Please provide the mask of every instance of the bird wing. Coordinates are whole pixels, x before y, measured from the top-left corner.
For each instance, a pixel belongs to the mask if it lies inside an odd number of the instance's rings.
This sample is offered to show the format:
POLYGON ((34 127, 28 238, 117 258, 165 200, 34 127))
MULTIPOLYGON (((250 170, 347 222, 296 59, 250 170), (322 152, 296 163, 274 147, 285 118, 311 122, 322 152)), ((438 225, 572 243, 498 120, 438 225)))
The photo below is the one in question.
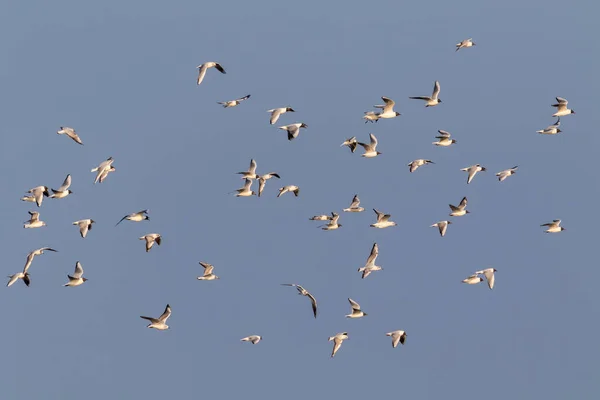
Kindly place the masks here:
POLYGON ((360 311, 361 309, 359 304, 350 298, 348 298, 348 300, 350 304, 352 309, 355 310, 360 311))
POLYGON ((169 304, 167 304, 165 310, 161 316, 159 317, 159 321, 165 323, 170 316, 171 314, 171 309, 169 304))
POLYGON ((459 206, 459 208, 464 209, 467 205, 468 200, 466 199, 468 198, 464 197, 463 198, 460 203, 459 206))
POLYGON ((384 105, 383 110, 384 113, 393 111, 393 106, 394 108, 395 102, 391 99, 386 97, 382 97, 382 99, 385 103, 385 107, 384 105))
POLYGON ((279 118, 281 114, 281 110, 279 109, 275 109, 271 111, 270 123, 271 125, 275 124, 279 118))
POLYGON ((78 224, 81 236, 81 237, 85 237, 86 236, 88 231, 91 227, 91 225, 88 221, 84 220, 79 222, 78 224))
MULTIPOLYGON (((223 74, 226 74, 226 72, 224 68, 218 63, 215 63, 215 68, 220 72, 223 74)), ((249 97, 249 96, 250 95, 246 96, 249 97)))
POLYGON ((120 223, 128 217, 130 216, 128 215, 127 215, 123 217, 115 226, 119 225, 120 223))
POLYGON ((353 198, 352 202, 350 206, 350 208, 355 208, 359 207, 360 203, 360 200, 357 194, 353 198))
POLYGON ((313 313, 315 318, 317 317, 317 303, 315 298, 311 293, 307 292, 306 296, 310 299, 312 306, 313 313))
POLYGON ((256 175, 256 171, 257 167, 256 161, 253 159, 251 159, 250 164, 248 171, 248 173, 253 174, 251 175, 256 175))
POLYGON ((266 184, 266 181, 263 177, 259 178, 259 182, 258 197, 260 197, 263 191, 266 184))
POLYGON ((78 279, 82 277, 84 271, 83 270, 81 263, 78 261, 77 260, 74 272, 72 276, 73 278, 78 279))
POLYGON ((250 94, 243 97, 237 99, 234 101, 240 102, 245 100, 251 97, 250 96, 250 95, 250 94))
POLYGON ((199 71, 197 79, 197 85, 200 85, 204 78, 206 74, 207 68, 206 64, 203 64, 199 67, 199 71))
POLYGON ((334 340, 334 344, 332 352, 331 357, 335 357, 334 356, 341 346, 342 345, 342 341, 340 338, 336 337, 334 337, 333 342, 334 340))
POLYGON ((377 243, 374 243, 372 247, 371 252, 366 262, 366 266, 372 266, 374 265, 378 255, 378 247, 377 243))
POLYGON ((440 85, 438 81, 435 81, 434 87, 432 95, 432 99, 436 100, 438 97, 440 90, 440 85))
POLYGON ((204 262, 200 262, 200 266, 201 264, 204 268, 204 276, 211 275, 214 268, 214 266, 208 263, 204 262))
POLYGON ((61 192, 65 191, 69 188, 71 184, 71 176, 72 175, 68 174, 65 179, 63 183, 60 188, 56 191, 61 192))
POLYGON ((373 148, 377 147, 378 141, 374 134, 371 133, 370 136, 370 143, 373 148))
POLYGON ((155 324, 161 322, 158 319, 150 317, 144 316, 140 316, 140 318, 148 320, 155 324))

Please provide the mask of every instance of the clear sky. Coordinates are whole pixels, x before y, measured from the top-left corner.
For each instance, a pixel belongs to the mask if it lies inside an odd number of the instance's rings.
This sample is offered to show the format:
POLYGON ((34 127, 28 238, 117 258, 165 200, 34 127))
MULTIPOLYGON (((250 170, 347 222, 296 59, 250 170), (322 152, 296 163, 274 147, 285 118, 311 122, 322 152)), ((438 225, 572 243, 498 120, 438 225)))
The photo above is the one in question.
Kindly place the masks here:
POLYGON ((597 174, 598 81, 597 5, 584 1, 323 2, 298 2, 102 1, 5 1, 0 18, 0 105, 2 113, 0 228, 5 276, 20 271, 29 251, 46 245, 60 250, 34 259, 30 289, 21 282, 0 291, 3 309, 2 399, 302 399, 306 398, 515 399, 587 399, 599 394, 597 337, 599 318, 596 213, 599 190, 597 174), (70 172, 73 194, 61 200, 45 199, 40 211, 46 227, 30 230, 21 228, 33 204, 18 201, 27 189, 40 185, 58 187, 70 172), (260 173, 277 171, 282 178, 269 180, 263 197, 237 198, 228 193, 244 184, 236 172, 245 170, 253 157, 260 173), (378 136, 381 156, 367 160, 338 145, 350 135, 366 141, 370 132, 378 136), (366 125, 360 117, 384 96, 393 98, 402 117, 366 125), (577 114, 562 118, 561 135, 544 137, 534 132, 551 124, 555 96, 565 97, 577 114), (467 195, 471 214, 456 219, 444 239, 429 225, 448 216, 450 203, 455 204, 467 195), (484 267, 497 268, 495 289, 461 284, 461 279, 484 267), (361 281, 357 268, 365 263, 373 242, 379 243, 382 270, 361 281), (169 331, 148 330, 140 315, 159 316, 168 302, 173 308, 169 331), (339 211, 342 229, 325 233, 309 216, 339 211), (312 318, 309 301, 279 283, 300 283, 316 296, 321 310, 318 319, 312 318), (113 155, 116 169, 103 184, 93 185, 92 168, 113 155), (432 109, 407 97, 430 94, 435 79, 440 81, 442 104, 432 109), (61 287, 79 259, 89 281, 77 288, 61 287), (375 221, 372 207, 390 213, 399 226, 382 230, 368 228, 375 221), (228 73, 209 70, 202 85, 196 87, 197 64, 219 61, 228 73), (449 130, 459 142, 449 149, 432 146, 437 129, 449 130), (277 125, 304 121, 309 126, 291 143, 277 125), (332 360, 328 337, 344 330, 351 336, 332 360), (199 282, 200 260, 214 264, 220 281, 199 282), (126 214, 148 208, 151 221, 113 225, 126 214), (399 328, 409 332, 406 344, 393 350, 385 333, 399 328), (146 254, 139 236, 161 232, 164 243, 146 254), (345 319, 350 296, 370 315, 358 320, 345 319), (538 225, 560 217, 567 231, 550 236, 538 225), (267 109, 286 106, 296 109, 271 127, 267 109), (84 147, 56 133, 60 126, 72 126, 80 133, 84 147), (72 221, 91 217, 97 222, 84 240, 72 221), (488 168, 467 185, 463 168, 477 162, 488 168), (360 214, 340 213, 358 193, 366 210, 360 214), (410 175, 406 164, 419 157, 436 161, 410 175), (298 184, 301 196, 276 197, 279 186, 298 184), (493 173, 517 165, 519 173, 499 184, 493 173), (237 108, 224 109, 215 102, 253 95, 237 108), (471 36, 478 46, 455 53, 455 43, 471 36), (251 333, 265 337, 257 346, 238 341, 251 333))

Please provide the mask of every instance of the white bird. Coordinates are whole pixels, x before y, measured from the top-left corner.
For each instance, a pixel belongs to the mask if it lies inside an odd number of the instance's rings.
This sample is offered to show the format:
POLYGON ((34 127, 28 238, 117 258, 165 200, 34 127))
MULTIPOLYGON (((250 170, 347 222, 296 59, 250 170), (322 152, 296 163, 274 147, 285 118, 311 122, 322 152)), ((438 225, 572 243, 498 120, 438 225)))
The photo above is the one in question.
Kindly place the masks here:
POLYGON ((383 268, 379 266, 375 265, 376 260, 378 256, 379 249, 377 243, 374 243, 371 250, 370 254, 364 266, 358 269, 358 272, 362 272, 362 279, 364 279, 372 273, 370 272, 383 270, 383 268))
POLYGON ((267 181, 268 180, 274 177, 280 179, 280 177, 277 173, 271 172, 272 173, 265 174, 258 177, 259 183, 258 197, 260 197, 263 191, 267 181))
POLYGON ((208 69, 214 67, 220 72, 223 74, 227 74, 223 67, 219 64, 215 62, 207 62, 205 63, 197 66, 198 70, 199 70, 197 80, 197 85, 200 85, 203 80, 208 69))
POLYGON ((126 220, 134 222, 140 222, 145 220, 149 220, 149 216, 147 215, 148 211, 147 209, 132 213, 123 217, 115 226, 119 225, 123 220, 126 220))
POLYGON ((251 342, 252 344, 256 344, 260 342, 262 340, 262 336, 256 335, 251 335, 241 339, 241 341, 246 342, 251 342))
POLYGON ((383 110, 380 114, 379 112, 378 118, 383 118, 385 119, 394 118, 401 115, 401 114, 393 110, 395 103, 392 99, 385 97, 381 97, 381 98, 385 103, 385 105, 376 105, 373 107, 378 108, 383 110))
POLYGON ((396 348, 400 342, 403 346, 405 343, 407 335, 405 331, 401 330, 397 330, 390 332, 386 333, 386 336, 391 336, 392 340, 392 348, 396 348))
POLYGON ((488 287, 493 290, 495 279, 495 272, 498 271, 494 268, 487 268, 487 269, 476 271, 475 274, 480 275, 484 275, 487 281, 488 287))
POLYGON ((60 134, 64 134, 66 135, 78 144, 83 145, 83 142, 73 128, 67 127, 60 127, 60 130, 57 131, 57 134, 62 135, 60 134))
POLYGON ((476 45, 477 44, 472 41, 472 38, 468 38, 468 39, 463 40, 459 43, 456 44, 456 51, 457 51, 463 48, 468 48, 476 45))
POLYGON ((547 223, 540 225, 543 227, 549 227, 544 231, 547 233, 558 233, 564 230, 566 230, 565 228, 560 226, 561 222, 561 220, 560 219, 556 219, 555 221, 554 219, 552 223, 547 223))
POLYGON ((80 234, 82 238, 85 238, 88 232, 88 231, 92 229, 92 224, 96 222, 95 221, 91 219, 82 219, 84 220, 79 220, 72 223, 72 225, 77 225, 79 228, 80 234))
POLYGON ((380 113, 378 113, 371 111, 367 111, 369 112, 364 112, 364 116, 361 118, 365 119, 365 123, 369 122, 373 123, 374 122, 378 122, 378 121, 380 118, 380 113))
POLYGON ((381 154, 383 154, 378 151, 377 152, 377 147, 378 141, 374 134, 371 133, 369 136, 370 136, 370 142, 369 144, 358 142, 357 144, 363 147, 365 151, 362 155, 362 157, 370 158, 375 157, 381 154))
POLYGON ((515 167, 505 170, 499 172, 495 174, 498 178, 499 181, 501 182, 512 175, 516 173, 516 171, 518 168, 518 166, 515 166, 515 167))
POLYGON ((287 125, 285 125, 278 128, 287 131, 288 140, 290 141, 298 137, 300 130, 300 128, 307 128, 307 125, 304 123, 296 123, 287 125))
MULTIPOLYGON (((39 186, 29 190, 27 193, 31 193, 35 201, 37 206, 40 207, 43 201, 43 196, 49 197, 49 188, 46 186, 39 186)), ((29 201, 31 200, 26 200, 29 201)))
POLYGON ((145 240, 145 244, 146 252, 149 252, 155 243, 160 246, 162 241, 162 237, 160 234, 156 233, 152 233, 143 236, 138 239, 141 240, 145 240))
POLYGON ((309 220, 318 221, 324 221, 331 220, 333 217, 329 215, 321 214, 323 215, 317 215, 310 218, 309 219, 309 220))
POLYGON ((554 135, 559 133, 563 130, 559 129, 560 123, 560 116, 555 123, 542 130, 535 131, 537 132, 537 133, 550 135, 554 135))
POLYGON ((474 274, 462 280, 462 283, 465 283, 470 285, 477 284, 483 281, 483 277, 482 279, 478 274, 474 274))
POLYGON ((557 111, 551 116, 555 117, 559 117, 564 116, 571 114, 575 114, 575 111, 567 108, 569 102, 565 99, 560 97, 556 97, 557 104, 553 104, 552 107, 556 107, 557 111))
POLYGON ((62 286, 78 286, 82 284, 88 280, 87 278, 83 277, 83 273, 84 273, 81 263, 77 261, 73 275, 67 275, 69 279, 69 282, 68 282, 62 286))
POLYGON ((251 97, 250 94, 243 97, 233 100, 222 102, 217 102, 217 103, 222 105, 225 108, 229 108, 234 107, 238 105, 243 101, 246 100, 251 97))
POLYGON ((364 211, 364 207, 360 207, 360 200, 358 196, 359 195, 354 195, 351 204, 348 208, 343 209, 344 212, 360 212, 364 211))
POLYGON ((112 165, 102 173, 100 174, 98 178, 98 182, 101 183, 105 180, 107 176, 110 172, 113 172, 117 169, 112 165))
POLYGON ((440 140, 431 143, 437 146, 447 147, 455 143, 457 143, 457 141, 453 139, 450 139, 451 134, 448 132, 444 130, 438 130, 438 131, 440 135, 435 138, 440 140))
POLYGON ((294 185, 287 185, 289 186, 285 186, 279 189, 279 194, 276 196, 279 197, 288 192, 292 192, 295 196, 296 197, 298 197, 299 193, 299 187, 294 185))
POLYGON ((305 296, 309 298, 311 302, 314 317, 316 318, 317 316, 317 303, 315 297, 304 288, 300 285, 294 284, 282 284, 280 285, 295 287, 297 290, 299 295, 305 296))
POLYGON ((471 212, 467 210, 466 211, 467 203, 467 198, 465 197, 464 196, 458 206, 456 206, 449 204, 450 210, 451 208, 451 213, 448 215, 456 217, 463 216, 471 212))
POLYGON ((343 225, 338 223, 339 218, 339 214, 332 212, 332 217, 329 223, 325 225, 325 226, 320 229, 324 230, 335 230, 342 226, 343 225))
POLYGON ((348 298, 348 300, 351 306, 351 310, 352 310, 350 314, 346 315, 347 318, 351 318, 353 319, 362 317, 368 315, 368 314, 362 311, 360 305, 355 301, 350 298, 348 298))
POLYGON ((391 216, 390 214, 386 214, 375 209, 372 210, 377 214, 377 219, 376 223, 370 225, 370 227, 379 228, 381 229, 397 225, 397 223, 389 220, 391 216))
POLYGON ((349 339, 347 331, 342 333, 339 333, 334 336, 330 337, 329 337, 328 341, 334 341, 334 344, 331 356, 333 358, 341 346, 344 340, 349 339))
POLYGON ((433 224, 429 227, 437 227, 439 231, 441 237, 444 237, 446 233, 448 225, 453 223, 450 221, 444 220, 433 224))
POLYGON ((430 160, 421 159, 417 159, 408 164, 409 168, 409 170, 411 173, 415 171, 421 166, 428 164, 436 164, 430 160))
POLYGON ((45 248, 40 248, 32 251, 28 254, 26 259, 26 263, 23 270, 27 271, 31 265, 33 260, 36 256, 42 255, 45 251, 49 251, 56 252, 58 251, 49 247, 43 247, 45 248))
POLYGON ((30 220, 24 222, 24 228, 37 228, 41 227, 46 226, 45 222, 40 220, 39 217, 39 212, 32 211, 28 211, 31 217, 30 220))
POLYGON ((480 164, 476 164, 471 166, 460 169, 462 171, 468 172, 467 184, 469 184, 473 179, 477 173, 482 171, 486 171, 486 168, 481 166, 480 164))
POLYGON ((277 108, 269 110, 266 111, 270 113, 271 113, 270 119, 270 123, 271 125, 275 124, 281 115, 287 112, 295 112, 295 110, 290 107, 283 107, 281 108, 277 108))
POLYGON ((158 318, 147 317, 145 316, 140 316, 140 318, 145 319, 150 321, 150 324, 147 325, 147 328, 153 328, 159 330, 166 330, 170 328, 166 323, 172 312, 169 304, 167 304, 165 310, 162 315, 158 318))
POLYGON ((243 187, 234 191, 229 193, 236 193, 235 197, 249 197, 255 195, 257 194, 252 190, 251 189, 252 183, 253 185, 253 180, 249 179, 246 179, 243 187))
POLYGON ((197 279, 200 280, 213 280, 220 279, 219 277, 214 274, 213 275, 214 266, 211 264, 202 261, 198 263, 204 268, 204 272, 202 276, 198 276, 197 279))
POLYGON ((351 152, 354 153, 356 149, 357 145, 357 140, 355 136, 352 137, 344 141, 339 147, 348 146, 351 152))
POLYGON ((435 81, 434 86, 434 88, 431 96, 423 96, 409 97, 409 99, 417 99, 426 101, 426 107, 436 106, 437 105, 442 102, 442 100, 438 98, 440 90, 440 85, 438 81, 435 81))
POLYGON ((111 169, 114 171, 114 169, 111 168, 114 161, 113 157, 109 157, 108 159, 99 164, 99 166, 92 169, 91 168, 91 172, 97 172, 94 182, 95 185, 98 181, 102 182, 106 177, 111 169))
POLYGON ((66 197, 70 194, 74 192, 68 189, 71 185, 71 176, 72 175, 68 174, 59 189, 52 189, 50 190, 54 193, 48 197, 53 198, 62 198, 66 197))
POLYGON ((245 179, 249 180, 258 179, 260 176, 256 174, 257 164, 255 160, 251 158, 250 165, 247 171, 240 172, 236 173, 242 175, 241 179, 245 179))

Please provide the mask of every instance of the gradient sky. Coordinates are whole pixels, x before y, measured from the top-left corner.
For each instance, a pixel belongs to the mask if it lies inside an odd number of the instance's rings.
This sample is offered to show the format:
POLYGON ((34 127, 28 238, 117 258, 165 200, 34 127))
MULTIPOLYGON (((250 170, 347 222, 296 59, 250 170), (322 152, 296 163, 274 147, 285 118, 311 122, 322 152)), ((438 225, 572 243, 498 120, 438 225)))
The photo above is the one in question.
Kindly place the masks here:
POLYGON ((60 250, 34 259, 30 289, 20 282, 0 292, 3 311, 2 399, 267 399, 342 398, 583 399, 599 394, 597 332, 599 328, 596 210, 599 195, 597 174, 599 66, 596 21, 599 8, 590 2, 541 1, 367 2, 308 2, 6 1, 0 16, 0 101, 3 130, 0 163, 3 175, 0 213, 4 276, 20 271, 30 250, 48 245, 60 250), (67 173, 72 174, 74 195, 62 200, 46 199, 39 210, 48 227, 31 230, 21 228, 33 204, 18 201, 27 189, 40 185, 59 187, 67 173), (261 173, 277 171, 282 178, 269 181, 262 198, 237 198, 228 193, 244 184, 235 172, 245 170, 253 157, 261 173), (367 212, 341 215, 342 229, 324 233, 308 217, 346 208, 358 193, 367 212), (360 117, 384 96, 395 98, 401 117, 366 126, 360 117), (382 156, 366 160, 338 145, 350 135, 367 141, 369 132, 377 135, 382 156), (561 135, 544 137, 534 132, 553 123, 555 96, 565 97, 577 114, 562 118, 561 135), (470 215, 456 219, 444 239, 429 225, 448 216, 448 203, 457 204, 466 195, 470 215), (361 281, 357 268, 363 265, 374 241, 379 244, 382 270, 361 281), (173 308, 169 331, 148 330, 140 315, 159 316, 168 302, 173 308), (496 288, 459 282, 475 270, 496 267, 496 288), (103 184, 93 185, 92 167, 113 155, 116 169, 103 184), (434 80, 440 80, 442 104, 432 109, 407 97, 430 94, 434 80), (321 314, 314 320, 308 300, 280 282, 300 283, 317 297, 321 314), (373 207, 392 214, 399 226, 382 230, 368 228, 374 221, 373 207), (62 288, 78 259, 90 281, 77 288, 62 288), (197 64, 220 61, 228 74, 209 70, 201 86, 195 86, 197 64), (449 149, 432 146, 437 129, 449 130, 459 142, 449 149), (302 121, 309 126, 291 143, 277 126, 302 121), (154 232, 163 234, 163 245, 146 254, 139 236, 154 232), (127 213, 149 208, 150 222, 114 224, 127 213), (199 260, 213 263, 221 280, 201 283, 199 260), (385 333, 399 328, 408 331, 407 344, 393 350, 385 333), (348 296, 358 301, 369 315, 359 320, 347 320, 348 296), (351 335, 333 360, 328 337, 344 330, 351 335), (83 147, 55 133, 60 126, 74 126, 85 143, 83 147), (271 127, 266 109, 285 106, 296 109, 271 127), (477 163, 489 168, 468 185, 462 168, 477 163), (70 222, 85 218, 97 221, 85 240, 70 222), (549 236, 539 224, 561 218, 567 231, 549 236), (279 186, 300 185, 300 197, 276 197, 279 186), (406 164, 419 157, 436 161, 410 175, 406 164), (499 184, 493 173, 517 165, 518 174, 499 184), (237 108, 223 109, 215 102, 253 95, 237 108), (471 36, 478 46, 455 53, 455 43, 471 36), (256 346, 238 340, 250 333, 264 336, 256 346))

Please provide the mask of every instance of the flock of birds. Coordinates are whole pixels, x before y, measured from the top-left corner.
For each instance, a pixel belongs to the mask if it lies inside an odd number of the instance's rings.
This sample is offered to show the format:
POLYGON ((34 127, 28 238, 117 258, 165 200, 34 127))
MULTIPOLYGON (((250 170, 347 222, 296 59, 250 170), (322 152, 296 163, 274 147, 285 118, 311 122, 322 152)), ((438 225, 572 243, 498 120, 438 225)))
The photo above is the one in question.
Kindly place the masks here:
MULTIPOLYGON (((282 179, 278 173, 272 172, 261 175, 257 173, 257 163, 253 158, 247 171, 238 172, 245 183, 243 187, 232 192, 238 197, 262 196, 267 181, 273 178, 282 179), (258 191, 251 190, 255 181, 258 181, 258 191)), ((57 190, 44 185, 31 188, 21 200, 34 203, 40 208, 45 197, 62 200, 74 192, 70 191, 71 175, 67 175, 62 185, 57 190)), ((382 105, 374 105, 380 111, 369 111, 364 113, 365 122, 375 123, 382 119, 396 118, 402 114, 394 110, 395 104, 394 100, 384 96, 382 105)), ((379 156, 378 141, 374 134, 370 134, 368 143, 358 141, 356 137, 347 138, 340 146, 347 146, 353 154, 359 145, 365 150, 361 157, 370 158, 379 156)), ((575 114, 574 110, 568 108, 568 100, 556 96, 557 103, 552 105, 557 111, 551 116, 559 118, 555 123, 537 132, 544 135, 555 135, 560 133, 560 117, 575 114)), ((47 251, 56 252, 54 248, 44 247, 32 251, 27 255, 25 266, 21 271, 9 276, 8 287, 21 279, 28 287, 31 281, 29 271, 34 258, 43 254, 47 251)), ((461 281, 470 285, 478 284, 486 280, 489 289, 494 289, 496 268, 487 268, 476 272, 461 281)), ((364 279, 374 272, 383 270, 376 263, 379 252, 378 244, 374 243, 365 264, 358 269, 364 279)), ((91 170, 95 173, 94 184, 104 182, 110 173, 115 171, 114 158, 110 157, 91 170)), ((142 316, 140 318, 150 321, 146 328, 161 330, 169 329, 167 321, 171 314, 171 306, 167 304, 163 313, 158 318, 142 316)), ((339 223, 340 214, 333 212, 329 214, 314 215, 310 220, 328 222, 320 228, 327 231, 339 229, 343 225, 339 223)), ((79 286, 87 281, 82 264, 77 260, 73 274, 68 275, 68 282, 63 285, 69 287, 79 286)), ((436 80, 431 96, 417 96, 408 98, 425 101, 425 107, 433 107, 443 103, 439 96, 441 88, 440 83, 436 80)), ((373 209, 377 219, 370 227, 381 229, 397 226, 389 214, 373 209)), ((294 283, 286 283, 281 285, 295 287, 299 295, 306 297, 310 300, 313 315, 317 319, 318 309, 316 297, 302 286, 294 283)), ((218 62, 208 62, 198 66, 197 86, 201 84, 210 68, 214 68, 225 75, 225 70, 218 62)), ((467 197, 463 197, 457 206, 450 204, 450 217, 462 217, 469 213, 467 197)), ((309 127, 304 123, 294 123, 278 127, 287 132, 287 138, 291 141, 297 138, 302 128, 309 127)), ((440 129, 436 137, 435 146, 447 147, 457 143, 450 133, 440 129)), ((124 221, 139 222, 149 220, 148 209, 125 215, 115 226, 124 221)), ((162 237, 157 233, 151 233, 138 238, 145 242, 145 251, 149 252, 155 244, 161 245, 162 237)), ((47 225, 40 218, 40 213, 36 211, 29 211, 30 219, 24 223, 24 228, 39 228, 47 225)), ((284 114, 295 111, 291 106, 270 109, 270 124, 274 125, 284 114)), ((385 334, 391 337, 393 348, 405 343, 408 334, 403 330, 396 330, 385 334)), ((334 357, 344 341, 349 338, 347 331, 329 337, 329 341, 333 341, 332 357, 334 357)), ((352 311, 345 317, 353 319, 367 316, 357 301, 347 298, 352 311)), ((81 237, 85 238, 95 222, 92 218, 72 222, 78 227, 81 237)), ((468 173, 466 183, 470 184, 478 173, 486 171, 486 167, 476 164, 460 169, 468 173)), ((200 264, 204 269, 204 273, 197 280, 218 280, 218 276, 214 274, 214 266, 201 260, 200 264)), ((76 131, 69 127, 61 127, 57 134, 66 136, 82 146, 83 142, 76 131)), ((558 233, 564 230, 560 219, 556 219, 551 222, 542 224, 546 233, 558 233)), ((359 196, 355 194, 349 207, 343 209, 343 212, 354 213, 366 211, 360 204, 359 196)), ((289 192, 298 197, 301 189, 296 185, 286 185, 279 188, 278 198, 289 192)), ((441 237, 446 235, 448 228, 453 222, 449 220, 443 220, 430 225, 437 228, 441 237)), ((234 108, 252 96, 247 95, 234 100, 217 102, 225 108, 234 108)), ((408 164, 410 173, 415 173, 419 167, 435 162, 425 159, 417 159, 408 164)), ((517 172, 518 165, 495 174, 499 181, 503 181, 517 172)), ((476 46, 470 37, 456 44, 456 51, 476 46)), ((263 340, 261 335, 250 335, 240 340, 256 344, 263 340)))

